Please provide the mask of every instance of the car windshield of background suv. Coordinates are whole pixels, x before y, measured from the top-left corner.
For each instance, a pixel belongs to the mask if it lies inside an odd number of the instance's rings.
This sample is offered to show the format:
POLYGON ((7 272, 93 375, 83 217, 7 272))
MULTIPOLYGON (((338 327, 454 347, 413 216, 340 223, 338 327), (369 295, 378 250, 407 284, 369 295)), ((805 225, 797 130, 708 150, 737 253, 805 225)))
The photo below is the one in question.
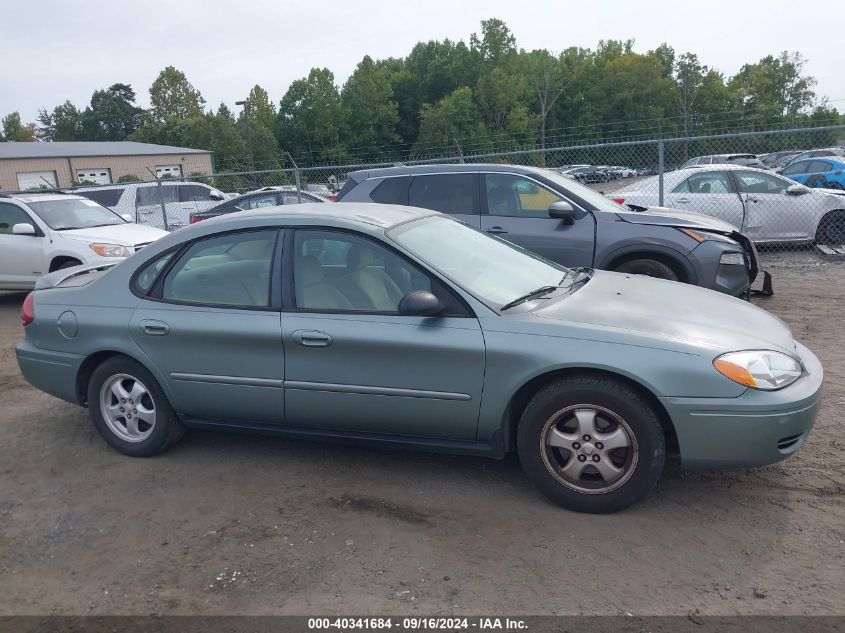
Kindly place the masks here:
POLYGON ((495 306, 501 306, 542 286, 558 286, 570 270, 521 248, 482 232, 452 219, 436 216, 431 216, 408 222, 388 231, 389 237, 479 299, 495 306))
POLYGON ((27 203, 29 207, 52 229, 57 231, 125 224, 125 220, 115 213, 91 200, 85 199, 65 199, 27 203))

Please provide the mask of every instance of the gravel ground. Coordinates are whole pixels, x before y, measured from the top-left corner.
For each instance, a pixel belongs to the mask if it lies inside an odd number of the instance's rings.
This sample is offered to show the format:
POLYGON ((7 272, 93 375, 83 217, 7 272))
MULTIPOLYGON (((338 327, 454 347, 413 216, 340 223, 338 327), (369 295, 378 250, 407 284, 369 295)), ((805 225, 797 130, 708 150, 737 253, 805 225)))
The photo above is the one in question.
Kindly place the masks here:
POLYGON ((551 506, 531 488, 514 458, 499 462, 475 458, 393 452, 207 432, 191 432, 174 450, 154 459, 131 459, 115 453, 95 434, 85 410, 30 389, 18 372, 12 347, 21 334, 18 316, 23 294, 0 295, 0 599, 0 614, 244 614, 363 613, 678 614, 845 614, 845 454, 842 427, 845 416, 845 357, 842 352, 845 305, 845 262, 822 262, 809 250, 786 257, 766 257, 775 278, 776 296, 756 302, 785 320, 826 365, 826 395, 820 418, 806 447, 787 461, 766 468, 685 474, 670 468, 649 500, 614 516, 579 515, 551 506))

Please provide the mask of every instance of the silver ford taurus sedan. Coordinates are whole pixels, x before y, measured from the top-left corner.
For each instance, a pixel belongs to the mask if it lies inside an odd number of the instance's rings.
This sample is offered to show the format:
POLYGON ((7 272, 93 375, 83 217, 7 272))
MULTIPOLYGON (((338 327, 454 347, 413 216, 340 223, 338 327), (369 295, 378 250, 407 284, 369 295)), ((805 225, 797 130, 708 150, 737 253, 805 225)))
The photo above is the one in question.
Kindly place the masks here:
POLYGON ((785 323, 746 302, 708 290, 643 276, 562 267, 436 212, 401 206, 349 203, 341 212, 334 205, 303 205, 231 214, 175 232, 111 268, 71 268, 44 276, 23 304, 24 339, 16 348, 24 377, 43 391, 89 408, 93 423, 110 445, 131 457, 158 454, 180 438, 185 428, 229 428, 304 438, 338 439, 498 457, 516 450, 532 483, 547 496, 567 508, 590 512, 613 512, 644 498, 662 474, 667 447, 677 447, 684 467, 748 466, 776 462, 804 445, 818 411, 823 373, 817 357, 795 340, 785 323))

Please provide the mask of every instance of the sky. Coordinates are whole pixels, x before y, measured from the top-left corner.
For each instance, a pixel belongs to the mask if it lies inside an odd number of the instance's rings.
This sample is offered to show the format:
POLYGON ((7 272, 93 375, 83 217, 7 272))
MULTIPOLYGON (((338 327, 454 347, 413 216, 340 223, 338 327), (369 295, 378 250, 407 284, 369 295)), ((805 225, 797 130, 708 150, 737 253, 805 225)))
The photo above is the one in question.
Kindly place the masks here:
POLYGON ((436 39, 468 40, 471 33, 480 31, 480 21, 494 16, 507 22, 520 48, 559 51, 572 45, 594 48, 600 39, 635 39, 635 50, 642 53, 666 41, 678 52, 696 52, 701 62, 731 76, 744 64, 784 50, 798 50, 807 59, 806 72, 817 79, 816 93, 831 98, 831 105, 845 112, 845 78, 841 54, 842 20, 823 18, 842 14, 842 0, 816 0, 810 17, 791 0, 711 0, 707 2, 635 0, 518 0, 412 0, 324 0, 320 2, 256 0, 147 0, 141 3, 123 0, 72 2, 64 0, 3 0, 5 18, 0 25, 0 116, 17 109, 25 123, 34 120, 40 107, 51 108, 69 99, 81 109, 90 102, 91 92, 118 82, 132 84, 142 108, 148 105, 148 88, 164 66, 173 65, 182 70, 213 108, 223 101, 236 111, 235 101, 243 99, 255 83, 262 85, 277 104, 292 81, 307 75, 311 67, 329 67, 341 86, 365 54, 377 58, 405 56, 417 41, 436 39))

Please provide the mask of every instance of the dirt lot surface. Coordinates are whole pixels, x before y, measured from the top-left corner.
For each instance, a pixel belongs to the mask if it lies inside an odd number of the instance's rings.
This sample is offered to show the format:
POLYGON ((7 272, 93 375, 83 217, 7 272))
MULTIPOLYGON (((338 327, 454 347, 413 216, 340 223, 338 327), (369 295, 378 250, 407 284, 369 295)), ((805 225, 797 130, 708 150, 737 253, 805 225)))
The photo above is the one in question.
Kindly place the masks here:
POLYGON ((648 501, 615 516, 578 515, 552 506, 530 487, 516 461, 393 452, 194 431, 169 453, 153 459, 131 459, 114 452, 96 434, 84 410, 33 390, 19 374, 12 347, 22 333, 18 318, 22 294, 0 296, 0 614, 302 614, 311 612, 456 614, 463 613, 579 614, 845 614, 845 353, 845 262, 822 262, 808 252, 771 261, 777 295, 756 302, 785 320, 799 338, 820 356, 826 368, 826 396, 816 428, 805 448, 785 462, 761 469, 686 474, 670 469, 648 501))

